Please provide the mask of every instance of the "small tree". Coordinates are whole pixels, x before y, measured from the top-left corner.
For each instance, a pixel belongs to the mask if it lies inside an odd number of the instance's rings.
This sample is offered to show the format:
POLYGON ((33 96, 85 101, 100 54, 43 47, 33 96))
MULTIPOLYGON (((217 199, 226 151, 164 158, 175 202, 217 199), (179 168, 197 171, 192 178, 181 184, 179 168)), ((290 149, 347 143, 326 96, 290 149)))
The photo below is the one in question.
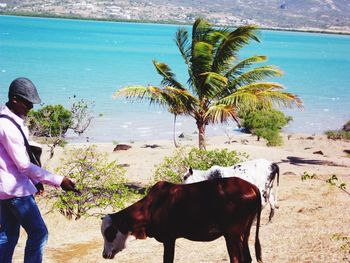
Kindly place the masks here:
POLYGON ((287 117, 281 112, 272 108, 271 110, 261 110, 251 111, 247 113, 242 116, 243 120, 242 126, 246 129, 246 131, 255 135, 258 137, 258 141, 262 137, 268 141, 267 145, 272 146, 283 145, 282 137, 280 135, 280 130, 287 124, 292 120, 292 117, 287 117))
POLYGON ((33 136, 43 137, 45 142, 50 149, 50 159, 54 156, 54 149, 59 145, 63 146, 65 143, 64 137, 67 131, 72 124, 72 113, 61 105, 49 105, 42 108, 37 111, 33 110, 30 111, 27 117, 27 124, 30 131, 33 136))
POLYGON ((93 118, 91 110, 93 103, 87 103, 82 99, 73 102, 70 109, 66 109, 63 105, 48 105, 36 111, 32 109, 29 113, 27 119, 28 128, 33 136, 42 137, 50 149, 50 160, 54 154, 54 150, 58 145, 62 146, 66 143, 64 138, 69 128, 70 129, 80 136, 89 126, 93 118))
POLYGON ((56 169, 56 173, 67 175, 75 181, 77 189, 81 191, 81 196, 71 192, 64 192, 60 190, 53 190, 53 196, 58 198, 54 203, 53 210, 57 209, 60 213, 69 218, 79 219, 83 216, 92 216, 98 214, 100 210, 104 210, 107 208, 115 209, 124 207, 129 193, 128 189, 125 185, 125 170, 116 163, 116 161, 110 162, 107 161, 107 154, 96 152, 96 146, 92 145, 84 148, 78 148, 66 151, 62 160, 62 164, 56 169))
POLYGON ((49 105, 37 110, 39 111, 32 110, 29 112, 27 122, 32 135, 40 137, 60 137, 64 136, 67 131, 72 123, 72 113, 61 105, 49 105))
POLYGON ((248 157, 245 153, 239 153, 235 151, 228 151, 227 149, 206 151, 206 150, 195 148, 190 149, 187 153, 184 148, 180 148, 175 151, 173 155, 168 157, 165 157, 162 163, 157 166, 155 170, 153 181, 158 181, 162 180, 169 181, 175 183, 182 183, 182 177, 189 167, 191 167, 194 169, 199 169, 204 170, 208 169, 214 165, 227 166, 231 166, 239 162, 248 157))
MULTIPOLYGON (((85 132, 85 131, 90 125, 93 118, 93 114, 91 110, 94 105, 93 101, 89 103, 82 99, 81 100, 73 101, 73 102, 71 106, 70 111, 72 115, 72 122, 70 127, 73 131, 79 135, 79 136, 85 132)), ((76 98, 75 96, 72 98, 76 98)))

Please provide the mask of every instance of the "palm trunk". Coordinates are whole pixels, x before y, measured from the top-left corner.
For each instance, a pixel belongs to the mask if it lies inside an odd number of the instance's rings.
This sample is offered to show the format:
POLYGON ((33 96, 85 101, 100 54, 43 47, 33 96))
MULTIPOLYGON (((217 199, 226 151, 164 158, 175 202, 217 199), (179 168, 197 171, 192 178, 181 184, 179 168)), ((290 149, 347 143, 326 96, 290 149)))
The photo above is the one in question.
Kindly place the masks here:
POLYGON ((204 150, 206 149, 205 132, 206 126, 205 122, 201 121, 198 121, 197 119, 197 126, 199 134, 198 140, 199 142, 199 148, 204 150))
POLYGON ((174 115, 173 133, 173 141, 176 148, 180 147, 179 146, 176 141, 175 128, 177 115, 175 114, 174 115))

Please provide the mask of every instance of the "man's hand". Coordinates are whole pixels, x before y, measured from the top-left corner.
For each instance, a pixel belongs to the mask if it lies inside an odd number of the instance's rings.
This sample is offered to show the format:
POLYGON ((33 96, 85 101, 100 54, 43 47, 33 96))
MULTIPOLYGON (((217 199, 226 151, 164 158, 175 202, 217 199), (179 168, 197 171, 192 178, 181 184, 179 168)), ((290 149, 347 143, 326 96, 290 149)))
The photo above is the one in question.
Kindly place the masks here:
POLYGON ((35 184, 35 186, 37 190, 36 194, 34 195, 37 195, 42 196, 44 192, 44 187, 42 183, 41 182, 37 182, 39 183, 35 184))
POLYGON ((61 188, 65 191, 71 191, 75 192, 79 194, 81 194, 81 192, 77 189, 75 187, 75 183, 71 181, 68 177, 64 176, 64 177, 61 184, 61 188))

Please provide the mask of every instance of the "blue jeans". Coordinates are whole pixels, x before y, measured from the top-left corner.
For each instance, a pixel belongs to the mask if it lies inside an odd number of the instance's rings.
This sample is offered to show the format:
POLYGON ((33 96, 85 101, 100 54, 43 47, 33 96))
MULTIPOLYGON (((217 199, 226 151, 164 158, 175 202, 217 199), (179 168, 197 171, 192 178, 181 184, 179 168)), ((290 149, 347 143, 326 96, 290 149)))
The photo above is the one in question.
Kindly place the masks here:
POLYGON ((43 220, 40 212, 33 196, 27 196, 25 197, 20 197, 4 200, 0 200, 0 210, 1 208, 0 217, 0 263, 11 263, 14 250, 18 241, 20 230, 20 225, 24 228, 28 236, 25 248, 24 263, 41 263, 43 255, 44 247, 47 244, 48 234, 47 228, 43 220))

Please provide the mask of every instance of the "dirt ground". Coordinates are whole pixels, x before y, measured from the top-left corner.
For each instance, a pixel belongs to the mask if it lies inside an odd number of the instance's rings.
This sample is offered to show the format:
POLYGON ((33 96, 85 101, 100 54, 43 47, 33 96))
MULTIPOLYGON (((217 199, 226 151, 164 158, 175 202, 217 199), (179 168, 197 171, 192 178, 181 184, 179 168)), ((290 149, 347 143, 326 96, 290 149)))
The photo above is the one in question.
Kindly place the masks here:
MULTIPOLYGON (((281 170, 279 192, 279 203, 280 207, 276 212, 272 223, 267 224, 269 209, 268 205, 264 208, 260 232, 260 238, 264 262, 290 263, 294 262, 327 263, 349 262, 344 260, 344 256, 350 257, 349 251, 345 253, 341 248, 342 242, 331 239, 334 234, 350 236, 350 196, 336 187, 323 182, 334 174, 338 176, 339 182, 345 183, 349 192, 350 186, 350 159, 346 151, 350 151, 350 142, 338 142, 327 140, 324 136, 314 137, 293 135, 285 138, 285 145, 281 147, 266 147, 263 142, 257 142, 251 137, 243 137, 234 138, 233 142, 227 145, 225 138, 211 138, 208 143, 208 148, 220 148, 224 147, 248 153, 251 159, 261 157, 277 162, 281 170), (301 181, 301 175, 305 172, 311 174, 316 173, 319 180, 313 180, 301 181)), ((74 263, 90 263, 109 262, 102 258, 103 241, 100 231, 100 218, 81 219, 77 221, 70 221, 57 213, 46 214, 45 202, 39 202, 49 230, 49 241, 45 250, 44 262, 51 263, 69 262, 74 263)), ((99 150, 111 152, 111 159, 115 158, 121 163, 129 163, 127 174, 130 181, 145 183, 151 175, 155 164, 160 163, 165 156, 170 154, 175 149, 170 142, 156 142, 161 146, 157 148, 144 148, 141 143, 133 143, 130 150, 116 153, 112 151, 113 145, 99 145, 99 150)), ((223 237, 213 242, 193 242, 183 239, 178 239, 176 243, 175 256, 175 262, 208 263, 229 262, 228 256, 223 237)), ((163 246, 154 239, 149 238, 145 240, 128 240, 126 249, 118 254, 111 262, 135 263, 140 262, 151 263, 162 262, 163 246)), ((26 235, 22 230, 20 241, 15 252, 14 262, 23 262, 23 253, 26 235)), ((255 225, 251 230, 250 246, 253 262, 255 262, 254 247, 255 225)), ((58 161, 60 153, 58 150, 57 156, 46 164, 54 166, 58 161)), ((183 146, 191 142, 181 142, 183 146)))

